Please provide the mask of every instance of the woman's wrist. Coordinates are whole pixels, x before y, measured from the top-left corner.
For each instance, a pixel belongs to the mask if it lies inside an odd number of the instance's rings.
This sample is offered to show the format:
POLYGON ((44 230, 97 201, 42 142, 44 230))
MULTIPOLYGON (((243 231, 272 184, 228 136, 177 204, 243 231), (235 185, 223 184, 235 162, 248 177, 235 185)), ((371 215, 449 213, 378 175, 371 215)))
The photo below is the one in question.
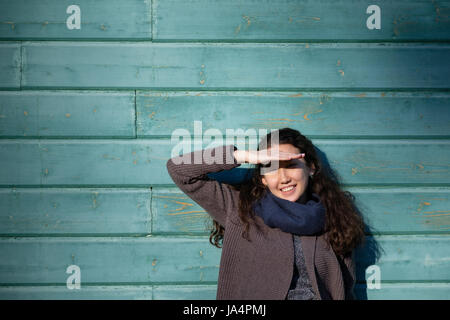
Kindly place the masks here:
POLYGON ((233 155, 236 160, 237 163, 243 163, 247 162, 247 152, 244 150, 234 150, 234 151, 233 155))

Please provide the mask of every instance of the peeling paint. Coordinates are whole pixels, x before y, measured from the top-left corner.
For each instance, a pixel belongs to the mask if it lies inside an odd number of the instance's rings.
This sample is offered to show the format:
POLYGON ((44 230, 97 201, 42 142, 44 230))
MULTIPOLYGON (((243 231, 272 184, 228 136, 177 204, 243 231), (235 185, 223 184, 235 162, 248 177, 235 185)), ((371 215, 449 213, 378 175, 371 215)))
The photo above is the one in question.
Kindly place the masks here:
POLYGON ((308 17, 304 16, 305 17, 301 17, 305 19, 297 19, 296 22, 304 22, 312 20, 316 21, 320 21, 321 18, 319 17, 308 17))
POLYGON ((98 206, 97 200, 98 192, 93 192, 93 196, 92 201, 93 203, 92 208, 96 209, 98 206))
POLYGON ((247 16, 243 15, 243 17, 247 22, 247 26, 250 26, 251 22, 251 20, 249 16, 247 16))
POLYGON ((437 210, 435 211, 425 211, 421 213, 426 214, 427 214, 427 217, 439 216, 450 215, 450 210, 437 210))
POLYGON ((315 114, 323 112, 324 111, 320 109, 320 110, 315 111, 307 113, 304 114, 303 118, 308 121, 309 121, 312 120, 307 117, 311 114, 315 114))
POLYGON ((204 215, 205 211, 189 211, 187 212, 170 213, 166 214, 171 216, 180 215, 191 214, 196 215, 198 214, 192 214, 195 213, 201 213, 201 215, 204 215))
POLYGON ((282 118, 278 119, 266 119, 272 121, 272 120, 275 121, 288 121, 292 122, 293 121, 297 121, 297 120, 285 118, 284 119, 282 118))
POLYGON ((111 157, 107 154, 103 154, 103 158, 105 159, 112 160, 120 160, 120 158, 111 157))
POLYGON ((7 21, 3 22, 0 23, 4 24, 9 24, 11 26, 11 30, 14 30, 15 28, 15 23, 10 21, 7 21))
POLYGON ((238 34, 240 31, 241 25, 238 25, 235 29, 235 34, 238 34))
POLYGON ((168 196, 156 195, 156 194, 152 196, 155 198, 159 198, 174 199, 187 199, 187 197, 183 196, 179 195, 181 196, 168 196))

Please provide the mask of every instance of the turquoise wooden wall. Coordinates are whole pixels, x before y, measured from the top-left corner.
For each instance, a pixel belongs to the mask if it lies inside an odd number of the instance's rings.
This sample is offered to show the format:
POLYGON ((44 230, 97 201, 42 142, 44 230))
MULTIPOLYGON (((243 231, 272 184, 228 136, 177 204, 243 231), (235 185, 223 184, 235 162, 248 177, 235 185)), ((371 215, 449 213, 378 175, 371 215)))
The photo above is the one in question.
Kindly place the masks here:
POLYGON ((176 187, 164 167, 173 147, 170 138, 175 129, 184 128, 193 133, 194 121, 202 121, 202 129, 257 129, 296 128, 311 138, 341 178, 345 188, 355 194, 360 209, 368 224, 366 246, 357 252, 357 294, 360 299, 450 299, 450 44, 450 1, 401 0, 397 1, 292 0, 224 0, 79 0, 80 28, 71 29, 76 23, 68 0, 0 0, 0 299, 215 299, 220 251, 208 244, 207 213, 176 187), (77 265, 81 273, 81 289, 69 289, 67 267, 77 265), (371 288, 372 274, 365 271, 373 264, 380 268, 380 289, 371 288), (370 29, 373 13, 367 8, 376 4, 380 10, 380 29, 370 29))

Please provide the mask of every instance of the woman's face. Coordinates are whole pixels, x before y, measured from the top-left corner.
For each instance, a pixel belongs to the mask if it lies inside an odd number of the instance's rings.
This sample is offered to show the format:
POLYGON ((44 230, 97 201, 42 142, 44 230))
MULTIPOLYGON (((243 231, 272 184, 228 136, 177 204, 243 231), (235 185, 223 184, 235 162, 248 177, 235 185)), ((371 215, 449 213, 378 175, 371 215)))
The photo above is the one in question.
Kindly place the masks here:
MULTIPOLYGON (((262 176, 262 183, 267 186, 274 195, 280 198, 295 202, 300 199, 301 204, 307 201, 305 192, 307 188, 309 175, 313 174, 314 170, 308 167, 305 160, 302 157, 301 159, 297 159, 278 161, 278 169, 268 172, 262 176), (290 186, 294 186, 293 189, 285 191, 283 189, 290 186)), ((279 144, 279 152, 286 152, 298 154, 302 151, 290 144, 279 144)))

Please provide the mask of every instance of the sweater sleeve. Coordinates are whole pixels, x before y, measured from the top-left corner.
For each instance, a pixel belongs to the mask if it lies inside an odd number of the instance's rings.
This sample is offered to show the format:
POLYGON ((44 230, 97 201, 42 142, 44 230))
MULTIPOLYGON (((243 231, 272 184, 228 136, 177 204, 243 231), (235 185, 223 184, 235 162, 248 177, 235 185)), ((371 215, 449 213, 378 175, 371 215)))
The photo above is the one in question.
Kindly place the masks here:
POLYGON ((176 185, 187 195, 210 214, 211 217, 224 227, 225 225, 226 217, 231 205, 236 201, 236 195, 230 186, 212 179, 207 176, 208 173, 213 173, 232 169, 241 165, 234 158, 233 152, 238 149, 233 145, 222 146, 195 151, 169 159, 166 166, 169 174, 176 185), (216 153, 219 161, 213 162, 216 157, 216 153), (195 160, 200 163, 194 163, 195 160))

